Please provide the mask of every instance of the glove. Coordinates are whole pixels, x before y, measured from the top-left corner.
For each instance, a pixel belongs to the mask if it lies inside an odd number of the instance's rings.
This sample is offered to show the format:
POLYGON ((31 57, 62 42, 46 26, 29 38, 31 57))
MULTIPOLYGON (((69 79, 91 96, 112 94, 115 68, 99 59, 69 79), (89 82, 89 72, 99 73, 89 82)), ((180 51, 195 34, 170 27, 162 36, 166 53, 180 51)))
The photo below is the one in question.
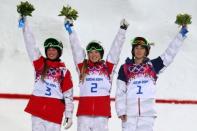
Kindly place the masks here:
POLYGON ((127 115, 123 115, 121 116, 118 117, 123 121, 121 122, 126 122, 127 120, 127 115))
POLYGON ((72 118, 65 118, 63 125, 65 129, 69 129, 72 125, 72 118))
POLYGON ((68 33, 71 34, 72 33, 72 29, 71 28, 73 25, 73 21, 70 19, 65 18, 64 26, 68 33))
POLYGON ((18 25, 19 28, 24 28, 25 24, 25 17, 21 17, 19 20, 18 25))
POLYGON ((127 29, 129 25, 129 23, 124 19, 122 19, 120 23, 120 28, 126 30, 127 30, 127 29))
POLYGON ((73 20, 69 19, 70 18, 65 17, 65 23, 69 22, 72 27, 73 25, 73 20))
POLYGON ((190 31, 188 31, 186 26, 182 26, 181 30, 180 31, 181 35, 184 37, 186 37, 186 34, 190 31))

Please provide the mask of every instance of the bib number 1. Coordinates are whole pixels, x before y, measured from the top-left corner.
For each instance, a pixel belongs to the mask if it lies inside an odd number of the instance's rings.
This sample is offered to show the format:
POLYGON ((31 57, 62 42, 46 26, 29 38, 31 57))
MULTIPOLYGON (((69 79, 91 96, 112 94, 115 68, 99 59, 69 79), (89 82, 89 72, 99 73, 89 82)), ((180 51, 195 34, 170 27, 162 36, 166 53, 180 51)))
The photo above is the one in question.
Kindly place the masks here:
POLYGON ((142 87, 139 85, 137 85, 138 91, 136 94, 143 94, 142 90, 141 92, 142 87))

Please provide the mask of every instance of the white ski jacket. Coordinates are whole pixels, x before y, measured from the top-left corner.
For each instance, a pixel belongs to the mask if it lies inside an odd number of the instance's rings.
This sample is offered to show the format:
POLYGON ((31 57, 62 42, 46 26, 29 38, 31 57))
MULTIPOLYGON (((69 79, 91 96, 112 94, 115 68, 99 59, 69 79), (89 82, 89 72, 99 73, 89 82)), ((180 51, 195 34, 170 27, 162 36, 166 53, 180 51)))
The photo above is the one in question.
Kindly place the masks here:
POLYGON ((157 58, 152 60, 146 59, 142 64, 138 64, 138 65, 132 62, 132 60, 128 58, 125 63, 120 68, 117 80, 117 88, 115 98, 115 104, 117 115, 120 116, 124 115, 131 116, 156 116, 155 105, 156 89, 156 85, 157 75, 162 71, 168 66, 172 63, 173 60, 182 45, 182 43, 185 38, 179 33, 169 45, 165 52, 157 58))

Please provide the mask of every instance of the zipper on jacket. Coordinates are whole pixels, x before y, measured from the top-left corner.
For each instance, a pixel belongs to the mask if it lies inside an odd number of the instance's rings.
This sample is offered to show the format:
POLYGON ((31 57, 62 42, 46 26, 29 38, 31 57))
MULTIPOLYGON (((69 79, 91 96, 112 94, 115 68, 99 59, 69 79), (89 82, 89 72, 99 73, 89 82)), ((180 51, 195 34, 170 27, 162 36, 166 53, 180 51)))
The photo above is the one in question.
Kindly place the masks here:
POLYGON ((138 115, 141 116, 141 109, 140 102, 140 98, 138 98, 138 115))
POLYGON ((93 111, 92 112, 92 116, 96 115, 94 114, 95 108, 95 98, 93 98, 93 103, 92 107, 93 111))

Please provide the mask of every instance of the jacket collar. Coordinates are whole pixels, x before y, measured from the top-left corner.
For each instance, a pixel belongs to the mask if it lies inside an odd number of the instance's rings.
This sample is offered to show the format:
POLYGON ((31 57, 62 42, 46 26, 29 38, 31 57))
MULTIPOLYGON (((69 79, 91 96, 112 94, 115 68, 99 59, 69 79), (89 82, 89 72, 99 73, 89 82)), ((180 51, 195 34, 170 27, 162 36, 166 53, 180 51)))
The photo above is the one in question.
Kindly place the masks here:
MULTIPOLYGON (((125 61, 126 64, 135 64, 133 59, 130 59, 128 56, 125 61)), ((146 63, 151 60, 147 57, 143 60, 143 63, 146 63)))
POLYGON ((57 61, 53 61, 48 59, 44 59, 46 60, 46 64, 50 67, 54 68, 65 67, 65 65, 62 61, 61 63, 61 60, 57 61))

